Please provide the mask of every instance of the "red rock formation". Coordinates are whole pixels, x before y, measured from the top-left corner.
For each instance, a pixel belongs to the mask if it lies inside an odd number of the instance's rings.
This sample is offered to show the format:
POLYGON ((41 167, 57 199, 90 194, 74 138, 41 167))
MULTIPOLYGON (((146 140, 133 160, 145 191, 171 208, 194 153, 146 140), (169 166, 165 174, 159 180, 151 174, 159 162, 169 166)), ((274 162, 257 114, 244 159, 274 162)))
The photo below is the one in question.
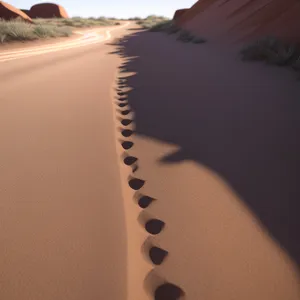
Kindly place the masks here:
POLYGON ((33 18, 67 18, 69 17, 65 9, 61 6, 56 4, 50 3, 39 3, 41 4, 37 4, 31 7, 30 12, 30 16, 33 18))
POLYGON ((17 18, 22 18, 24 21, 32 23, 32 21, 30 17, 20 10, 7 3, 0 1, 0 18, 5 20, 9 20, 17 18))
POLYGON ((176 10, 175 15, 174 13, 173 20, 177 21, 175 20, 177 20, 181 17, 183 17, 181 16, 189 10, 190 9, 178 9, 180 10, 176 10))
POLYGON ((19 9, 28 16, 30 17, 30 10, 26 9, 19 9))
POLYGON ((219 39, 238 41, 250 40, 269 35, 275 36, 281 39, 294 42, 300 42, 300 0, 200 0, 185 13, 178 21, 179 25, 199 35, 209 38, 210 40, 219 39))
POLYGON ((185 15, 180 18, 180 24, 182 24, 196 16, 204 11, 211 5, 215 2, 220 0, 198 0, 185 14, 185 15))

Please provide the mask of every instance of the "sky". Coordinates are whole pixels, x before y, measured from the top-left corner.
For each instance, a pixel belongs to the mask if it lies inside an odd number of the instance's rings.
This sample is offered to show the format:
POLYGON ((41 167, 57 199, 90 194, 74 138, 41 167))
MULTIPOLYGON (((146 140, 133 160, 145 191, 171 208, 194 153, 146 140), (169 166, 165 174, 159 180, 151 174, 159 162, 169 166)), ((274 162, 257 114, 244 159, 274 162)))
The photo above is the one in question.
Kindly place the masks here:
MULTIPOLYGON (((189 8, 198 0, 58 0, 53 2, 62 5, 66 10, 70 16, 93 17, 97 17, 101 16, 121 18, 126 18, 138 16, 141 17, 145 17, 151 14, 162 15, 171 18, 176 10, 182 8, 189 8)), ((52 2, 48 0, 5 0, 10 4, 18 8, 25 9, 29 9, 32 5, 43 2, 52 2)))

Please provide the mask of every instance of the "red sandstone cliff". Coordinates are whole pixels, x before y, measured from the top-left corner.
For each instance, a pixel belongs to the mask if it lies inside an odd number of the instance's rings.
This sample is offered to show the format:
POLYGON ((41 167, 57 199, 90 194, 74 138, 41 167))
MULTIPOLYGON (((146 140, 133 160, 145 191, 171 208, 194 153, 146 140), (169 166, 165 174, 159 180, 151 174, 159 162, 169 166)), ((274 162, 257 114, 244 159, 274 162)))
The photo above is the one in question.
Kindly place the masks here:
POLYGON ((173 17, 173 20, 176 20, 183 16, 183 14, 184 14, 190 9, 179 9, 178 11, 177 9, 173 17))
POLYGON ((300 42, 300 1, 296 0, 200 0, 181 16, 176 21, 179 25, 199 35, 203 36, 212 40, 217 39, 223 39, 235 41, 242 40, 249 40, 268 35, 272 35, 284 40, 295 42, 300 42))
POLYGON ((50 3, 39 3, 41 4, 37 4, 31 7, 30 12, 30 16, 33 18, 55 18, 53 17, 60 18, 67 18, 69 17, 65 9, 61 6, 56 4, 50 3))
POLYGON ((5 2, 1 1, 0 2, 0 18, 5 20, 9 20, 18 18, 18 17, 23 19, 24 21, 32 23, 32 21, 30 17, 19 9, 5 2))

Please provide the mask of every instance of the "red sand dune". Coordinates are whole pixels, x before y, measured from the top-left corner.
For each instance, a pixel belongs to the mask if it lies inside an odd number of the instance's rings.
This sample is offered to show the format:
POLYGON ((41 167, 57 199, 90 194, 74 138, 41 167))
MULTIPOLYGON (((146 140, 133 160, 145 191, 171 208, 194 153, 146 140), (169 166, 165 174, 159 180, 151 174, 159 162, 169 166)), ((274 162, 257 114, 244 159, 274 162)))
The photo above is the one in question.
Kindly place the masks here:
POLYGON ((61 6, 56 4, 50 3, 39 3, 41 4, 37 4, 31 7, 30 12, 30 16, 33 18, 54 18, 52 17, 61 18, 67 18, 69 17, 65 9, 61 6))
POLYGON ((268 35, 272 35, 287 41, 300 42, 300 24, 299 20, 300 12, 300 2, 297 0, 200 0, 178 19, 177 23, 185 28, 205 37, 212 39, 221 39, 246 40, 268 35))
POLYGON ((180 10, 176 10, 174 16, 173 15, 173 20, 176 20, 181 17, 184 13, 188 11, 190 9, 178 9, 180 10))
POLYGON ((9 20, 14 19, 18 17, 23 19, 23 20, 28 22, 32 22, 31 18, 19 9, 5 2, 1 1, 0 2, 0 18, 5 20, 9 20))

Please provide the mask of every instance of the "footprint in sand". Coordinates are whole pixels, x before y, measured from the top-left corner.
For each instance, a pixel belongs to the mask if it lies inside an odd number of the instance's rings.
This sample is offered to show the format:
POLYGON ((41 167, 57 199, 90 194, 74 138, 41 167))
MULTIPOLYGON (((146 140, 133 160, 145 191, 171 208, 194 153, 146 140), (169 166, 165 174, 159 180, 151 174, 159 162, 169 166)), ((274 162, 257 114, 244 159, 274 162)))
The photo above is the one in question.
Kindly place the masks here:
POLYGON ((139 197, 138 201, 138 205, 142 208, 144 209, 148 207, 155 199, 149 196, 143 195, 139 197))
POLYGON ((119 97, 118 100, 120 101, 124 101, 128 100, 126 96, 124 97, 119 97))
POLYGON ((156 219, 152 219, 148 221, 147 221, 145 225, 145 228, 148 233, 155 235, 159 234, 163 229, 165 226, 165 222, 161 221, 163 220, 156 219))
POLYGON ((149 250, 149 256, 153 264, 158 265, 162 264, 162 263, 168 254, 168 251, 165 250, 155 246, 149 250))
POLYGON ((131 111, 130 109, 126 109, 128 110, 121 111, 121 114, 125 116, 129 114, 131 111))
POLYGON ((133 131, 128 129, 123 129, 125 130, 121 130, 123 131, 121 132, 124 137, 130 137, 133 133, 133 131))
POLYGON ((155 292, 154 299, 157 300, 179 300, 183 295, 184 294, 182 290, 177 286, 173 284, 169 283, 164 283, 164 284, 158 287, 155 292))
POLYGON ((126 126, 130 125, 133 121, 134 120, 126 119, 122 119, 121 122, 122 125, 126 126))
POLYGON ((123 160, 126 165, 130 166, 135 163, 137 162, 135 161, 139 160, 135 157, 132 156, 128 156, 123 159, 125 160, 123 160))
POLYGON ((145 182, 144 180, 136 178, 133 178, 129 180, 129 186, 134 190, 138 190, 142 188, 144 186, 145 182))
POLYGON ((128 150, 133 147, 134 143, 130 141, 123 141, 121 144, 123 148, 123 149, 128 150))
POLYGON ((126 107, 128 104, 129 103, 119 103, 118 106, 122 108, 126 107))

